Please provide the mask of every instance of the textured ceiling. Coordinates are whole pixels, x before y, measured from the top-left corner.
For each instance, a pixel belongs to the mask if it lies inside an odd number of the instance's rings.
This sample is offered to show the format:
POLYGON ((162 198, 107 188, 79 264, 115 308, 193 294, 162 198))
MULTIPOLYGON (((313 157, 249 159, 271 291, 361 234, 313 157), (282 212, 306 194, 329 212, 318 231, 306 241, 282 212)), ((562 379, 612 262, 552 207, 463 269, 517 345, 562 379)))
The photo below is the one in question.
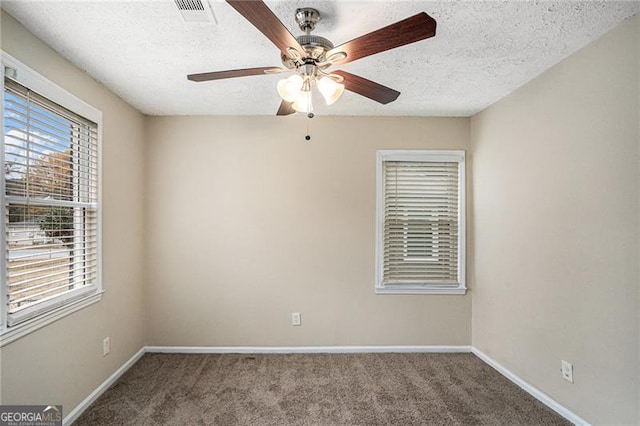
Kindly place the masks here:
MULTIPOLYGON (((437 35, 433 38, 337 67, 398 90, 402 93, 396 102, 383 106, 348 91, 336 104, 326 107, 316 97, 314 105, 318 114, 335 115, 470 116, 490 105, 595 39, 640 10, 638 1, 378 1, 309 1, 266 1, 268 5, 295 36, 301 34, 292 17, 297 7, 316 7, 324 17, 313 33, 329 38, 335 46, 424 10, 438 21, 437 35)), ((224 1, 210 1, 216 23, 184 23, 173 1, 5 1, 1 6, 39 38, 142 112, 152 115, 274 115, 280 103, 275 87, 282 75, 266 75, 198 83, 186 80, 186 74, 229 69, 281 65, 278 49, 224 1)))

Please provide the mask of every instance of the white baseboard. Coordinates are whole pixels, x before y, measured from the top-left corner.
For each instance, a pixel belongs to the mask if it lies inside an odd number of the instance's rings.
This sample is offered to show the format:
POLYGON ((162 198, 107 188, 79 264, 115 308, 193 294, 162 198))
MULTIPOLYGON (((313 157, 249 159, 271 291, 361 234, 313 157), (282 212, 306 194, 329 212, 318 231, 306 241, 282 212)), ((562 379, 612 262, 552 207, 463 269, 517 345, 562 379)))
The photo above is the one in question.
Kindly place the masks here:
POLYGON ((150 346, 146 347, 146 352, 167 353, 212 353, 216 354, 235 353, 278 354, 311 353, 467 353, 471 352, 471 346, 286 346, 282 347, 270 346, 150 346))
POLYGON ((146 351, 146 347, 143 347, 128 360, 110 376, 100 385, 86 398, 67 415, 63 420, 63 425, 70 425, 94 402, 134 364, 143 356, 146 351))
POLYGON ((554 400, 549 396, 525 381, 518 376, 507 369, 496 361, 485 354, 483 352, 472 346, 471 348, 471 352, 483 361, 492 367, 508 379, 538 400, 566 419, 577 425, 590 426, 590 423, 583 419, 554 400))

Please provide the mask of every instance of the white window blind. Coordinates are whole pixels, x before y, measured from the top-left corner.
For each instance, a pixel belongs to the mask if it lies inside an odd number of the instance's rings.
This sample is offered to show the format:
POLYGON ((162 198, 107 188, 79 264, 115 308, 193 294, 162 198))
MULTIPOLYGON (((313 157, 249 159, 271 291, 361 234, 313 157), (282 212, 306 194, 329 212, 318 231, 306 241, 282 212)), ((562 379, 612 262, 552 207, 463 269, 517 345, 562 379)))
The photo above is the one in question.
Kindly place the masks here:
POLYGON ((96 124, 45 98, 7 77, 4 83, 4 159, 5 206, 4 225, 6 248, 6 310, 9 327, 43 312, 56 308, 97 288, 98 273, 98 130, 96 124))
POLYGON ((378 274, 377 291, 382 292, 447 292, 451 290, 464 290, 464 222, 463 218, 464 204, 464 152, 439 151, 382 151, 379 156, 378 245, 378 274))

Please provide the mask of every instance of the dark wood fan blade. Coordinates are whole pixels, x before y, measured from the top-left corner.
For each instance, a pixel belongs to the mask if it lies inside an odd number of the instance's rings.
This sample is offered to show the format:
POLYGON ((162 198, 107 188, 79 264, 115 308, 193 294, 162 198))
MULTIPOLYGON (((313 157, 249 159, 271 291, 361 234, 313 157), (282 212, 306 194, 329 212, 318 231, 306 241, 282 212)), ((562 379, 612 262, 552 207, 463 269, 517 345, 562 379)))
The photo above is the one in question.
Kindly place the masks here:
POLYGON ((227 3, 231 6, 253 25, 278 47, 285 56, 289 56, 287 49, 289 47, 296 49, 303 58, 307 55, 304 50, 293 36, 265 3, 259 0, 227 0, 227 3))
POLYGON ((198 82, 222 79, 258 75, 262 75, 282 71, 282 69, 277 67, 258 67, 254 68, 242 69, 202 73, 196 74, 191 74, 186 77, 190 80, 198 82))
POLYGON ((337 52, 345 52, 348 56, 344 59, 334 62, 334 65, 347 63, 368 56, 402 46, 435 36, 436 30, 436 21, 426 13, 422 12, 421 13, 372 32, 345 43, 330 50, 325 56, 328 57, 337 52))
POLYGON ((289 115, 295 113, 295 111, 292 106, 293 102, 284 101, 284 99, 281 103, 277 113, 278 116, 282 116, 289 115))
POLYGON ((343 82, 345 89, 356 93, 383 104, 387 104, 397 99, 400 94, 400 92, 364 78, 344 71, 336 71, 331 72, 344 78, 343 82))

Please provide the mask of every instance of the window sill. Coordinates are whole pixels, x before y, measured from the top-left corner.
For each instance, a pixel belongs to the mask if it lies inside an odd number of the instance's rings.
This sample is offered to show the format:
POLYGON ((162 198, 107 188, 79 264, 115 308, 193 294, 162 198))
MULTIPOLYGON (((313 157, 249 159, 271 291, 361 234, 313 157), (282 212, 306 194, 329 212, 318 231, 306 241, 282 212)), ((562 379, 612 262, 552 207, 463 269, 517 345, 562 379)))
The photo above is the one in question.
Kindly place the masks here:
POLYGON ((465 287, 457 287, 453 288, 449 287, 437 287, 425 288, 421 286, 417 286, 415 287, 400 287, 396 288, 384 287, 377 287, 375 291, 377 294, 388 295, 417 294, 429 294, 452 295, 462 295, 466 294, 467 288, 465 287))
POLYGON ((0 347, 7 345, 30 333, 35 331, 84 308, 100 301, 102 297, 103 291, 98 291, 82 298, 66 304, 56 309, 40 315, 13 327, 4 329, 0 337, 0 347))

